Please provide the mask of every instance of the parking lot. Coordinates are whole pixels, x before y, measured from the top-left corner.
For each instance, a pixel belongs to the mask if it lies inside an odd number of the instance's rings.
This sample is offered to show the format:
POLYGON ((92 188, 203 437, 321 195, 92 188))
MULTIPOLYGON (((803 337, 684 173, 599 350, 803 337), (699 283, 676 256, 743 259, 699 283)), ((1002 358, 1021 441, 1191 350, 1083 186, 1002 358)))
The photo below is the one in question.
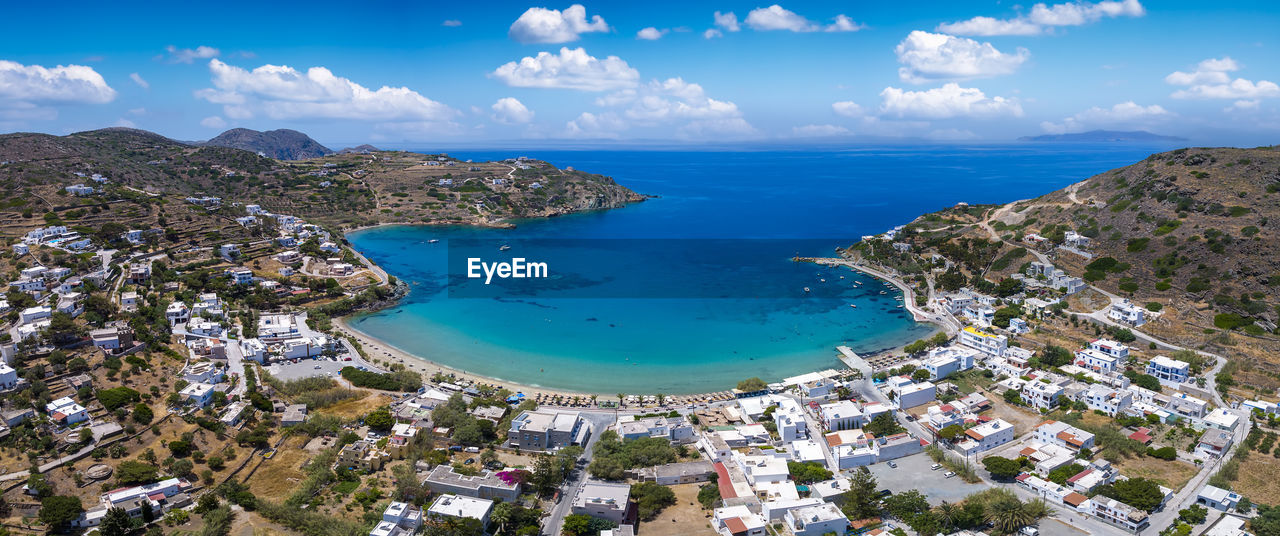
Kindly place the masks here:
POLYGON ((270 374, 278 379, 285 381, 308 377, 325 375, 336 378, 340 376, 339 372, 344 366, 353 365, 355 362, 336 361, 324 358, 316 359, 300 359, 298 363, 284 362, 274 363, 266 367, 270 374))
POLYGON ((924 452, 894 460, 898 467, 893 469, 885 463, 878 463, 867 467, 876 478, 880 489, 888 489, 895 493, 903 492, 915 489, 926 495, 932 505, 937 505, 944 501, 954 503, 973 493, 986 489, 987 485, 965 483, 960 477, 944 478, 945 468, 934 471, 930 469, 934 462, 924 452))

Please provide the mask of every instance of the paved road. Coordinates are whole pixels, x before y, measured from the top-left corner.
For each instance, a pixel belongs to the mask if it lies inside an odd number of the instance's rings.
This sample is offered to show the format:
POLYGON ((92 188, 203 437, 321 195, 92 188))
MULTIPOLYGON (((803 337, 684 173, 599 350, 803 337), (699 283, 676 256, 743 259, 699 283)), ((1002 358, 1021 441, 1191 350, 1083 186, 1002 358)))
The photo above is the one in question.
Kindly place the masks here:
POLYGON ((575 469, 566 481, 561 487, 561 497, 559 502, 552 506, 548 516, 544 518, 543 527, 543 534, 560 535, 564 518, 569 515, 572 505, 573 499, 586 482, 588 477, 585 467, 591 460, 595 444, 601 432, 605 431, 607 427, 615 422, 615 415, 613 411, 600 410, 582 411, 582 418, 591 423, 592 431, 579 463, 580 469, 575 469))

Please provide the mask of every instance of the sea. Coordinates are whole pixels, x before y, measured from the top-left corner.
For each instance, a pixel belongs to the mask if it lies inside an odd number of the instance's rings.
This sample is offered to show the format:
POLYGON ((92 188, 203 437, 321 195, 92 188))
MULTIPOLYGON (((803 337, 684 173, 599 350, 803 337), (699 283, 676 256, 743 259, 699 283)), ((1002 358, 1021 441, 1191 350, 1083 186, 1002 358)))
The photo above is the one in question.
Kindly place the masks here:
POLYGON ((883 145, 849 149, 723 150, 508 150, 452 152, 450 156, 483 161, 525 156, 608 176, 637 192, 657 197, 626 207, 516 223, 515 229, 425 226, 386 226, 350 233, 347 237, 356 249, 411 286, 408 296, 395 307, 351 318, 351 327, 424 359, 477 374, 526 385, 604 394, 686 394, 724 390, 751 376, 771 381, 826 368, 842 368, 835 347, 845 344, 861 354, 883 351, 933 334, 934 326, 913 322, 894 286, 849 270, 793 261, 793 256, 831 256, 866 235, 882 233, 919 215, 959 204, 1002 203, 1041 195, 1113 168, 1128 165, 1169 147, 1152 145, 1011 143, 986 145, 883 145), (494 264, 516 258, 547 264, 547 278, 503 279, 488 286, 468 272, 470 258, 494 264))

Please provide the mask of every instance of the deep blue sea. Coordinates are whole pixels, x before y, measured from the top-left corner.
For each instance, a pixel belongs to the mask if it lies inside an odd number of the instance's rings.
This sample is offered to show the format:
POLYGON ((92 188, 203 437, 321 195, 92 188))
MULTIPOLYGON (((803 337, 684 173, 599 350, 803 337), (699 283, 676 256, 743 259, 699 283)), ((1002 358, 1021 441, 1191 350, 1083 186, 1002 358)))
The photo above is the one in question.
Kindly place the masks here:
POLYGON ((916 324, 897 305, 895 289, 860 274, 790 261, 793 255, 831 256, 834 249, 958 202, 998 203, 1037 196, 1110 169, 1132 163, 1169 147, 1144 145, 1012 144, 881 146, 845 150, 717 152, 669 151, 602 151, 454 152, 453 156, 480 161, 526 156, 609 176, 638 192, 660 197, 623 208, 542 220, 519 221, 513 230, 412 226, 385 227, 348 234, 353 246, 411 286, 411 293, 398 307, 355 318, 350 325, 406 351, 449 366, 513 382, 598 393, 692 393, 727 389, 750 375, 771 380, 839 365, 834 347, 847 344, 860 353, 890 348, 931 334, 932 327, 916 324), (495 288, 460 278, 460 252, 481 250, 495 258, 519 256, 549 262, 552 278, 538 281, 508 281, 495 288))

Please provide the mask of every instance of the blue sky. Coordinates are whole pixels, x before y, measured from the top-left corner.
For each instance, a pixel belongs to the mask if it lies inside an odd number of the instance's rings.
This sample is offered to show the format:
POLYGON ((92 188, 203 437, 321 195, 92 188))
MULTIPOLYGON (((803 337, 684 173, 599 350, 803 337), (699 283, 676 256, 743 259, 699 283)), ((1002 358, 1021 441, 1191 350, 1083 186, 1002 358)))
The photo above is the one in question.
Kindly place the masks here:
POLYGON ((556 140, 693 143, 744 140, 874 139, 1007 140, 1026 135, 1106 129, 1143 129, 1209 144, 1258 145, 1280 143, 1280 6, 1265 2, 1106 1, 1033 4, 994 2, 749 2, 532 3, 310 2, 304 4, 224 2, 212 10, 200 4, 170 4, 162 9, 127 9, 101 3, 17 4, 6 7, 6 32, 0 33, 0 132, 36 131, 60 134, 114 125, 135 126, 179 139, 206 139, 230 127, 299 129, 327 144, 550 143, 556 140))

